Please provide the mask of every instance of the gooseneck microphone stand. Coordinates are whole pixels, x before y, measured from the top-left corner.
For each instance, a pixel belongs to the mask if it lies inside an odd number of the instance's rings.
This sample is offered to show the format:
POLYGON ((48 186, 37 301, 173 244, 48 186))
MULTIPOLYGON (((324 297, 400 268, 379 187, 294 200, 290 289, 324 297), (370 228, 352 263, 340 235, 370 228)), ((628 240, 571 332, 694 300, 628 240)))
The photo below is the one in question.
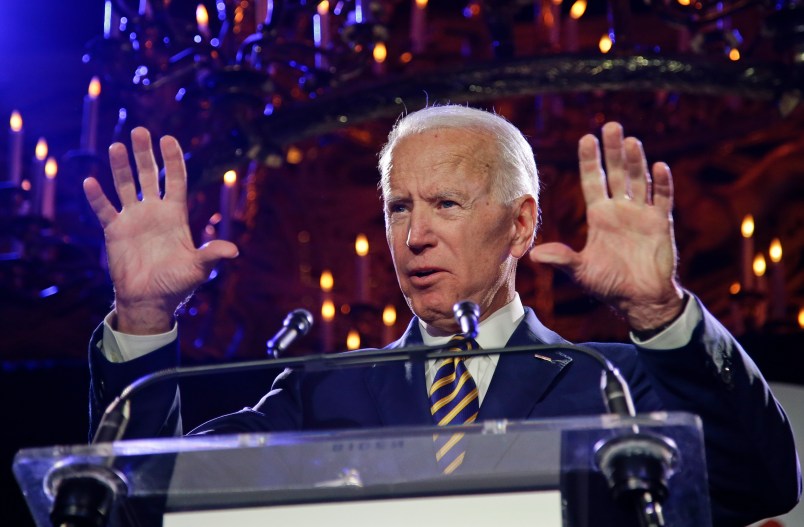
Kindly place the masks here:
MULTIPOLYGON (((92 444, 110 443, 122 439, 131 415, 131 398, 159 382, 203 375, 256 371, 262 369, 289 368, 306 371, 316 371, 402 361, 420 362, 456 356, 454 352, 445 351, 444 346, 414 346, 403 348, 364 350, 355 352, 314 354, 296 358, 281 358, 281 352, 310 329, 313 317, 304 310, 295 310, 288 315, 282 328, 270 342, 268 354, 279 358, 226 364, 169 368, 141 377, 122 391, 107 408, 101 419, 92 444)), ((615 436, 598 447, 596 456, 600 469, 604 474, 616 499, 631 501, 636 505, 642 527, 665 527, 661 504, 667 495, 667 482, 678 454, 675 446, 669 439, 641 433, 634 424, 628 434, 615 436)), ((112 469, 113 456, 109 456, 104 467, 65 477, 57 483, 51 519, 56 527, 105 527, 114 505, 114 498, 127 492, 125 484, 112 469)), ((601 392, 608 412, 625 417, 635 417, 635 411, 629 388, 619 371, 600 353, 592 349, 566 344, 516 346, 497 349, 476 349, 459 352, 462 357, 555 350, 563 350, 588 356, 601 365, 601 392)), ((477 335, 479 310, 475 304, 465 301, 455 304, 454 315, 465 337, 472 338, 477 335)))

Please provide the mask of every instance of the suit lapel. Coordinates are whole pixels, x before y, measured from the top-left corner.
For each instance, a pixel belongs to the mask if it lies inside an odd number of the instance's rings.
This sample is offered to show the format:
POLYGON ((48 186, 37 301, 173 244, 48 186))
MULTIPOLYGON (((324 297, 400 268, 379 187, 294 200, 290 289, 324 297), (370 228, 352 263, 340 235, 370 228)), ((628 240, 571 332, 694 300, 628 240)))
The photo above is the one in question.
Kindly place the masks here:
MULTIPOLYGON (((413 425, 432 424, 432 420, 425 379, 425 368, 423 362, 411 362, 396 362, 383 365, 375 365, 367 369, 366 378, 367 387, 376 404, 382 425, 413 425)), ((419 328, 418 319, 414 317, 402 337, 386 348, 395 348, 422 345, 423 342, 419 328)))
MULTIPOLYGON (((493 419, 523 419, 529 417, 535 404, 540 401, 566 366, 572 362, 572 358, 557 350, 538 351, 540 352, 501 355, 478 415, 478 421, 493 419)), ((568 342, 541 324, 531 309, 526 308, 526 315, 507 343, 506 347, 533 344, 567 344, 568 342)))

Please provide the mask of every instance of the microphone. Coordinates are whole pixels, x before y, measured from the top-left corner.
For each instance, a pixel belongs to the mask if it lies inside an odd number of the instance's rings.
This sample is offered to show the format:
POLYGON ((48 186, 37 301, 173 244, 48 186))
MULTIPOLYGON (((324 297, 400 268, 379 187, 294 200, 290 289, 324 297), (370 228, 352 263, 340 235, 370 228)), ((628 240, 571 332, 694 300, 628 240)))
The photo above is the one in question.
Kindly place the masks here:
POLYGON ((313 317, 311 313, 304 309, 295 309, 288 314, 284 320, 282 328, 267 342, 266 353, 278 359, 284 352, 296 339, 306 335, 309 331, 313 324, 313 317))
POLYGON ((480 312, 479 306, 475 303, 468 300, 464 300, 454 304, 453 309, 454 316, 459 325, 462 334, 467 338, 476 338, 478 334, 478 328, 480 312))

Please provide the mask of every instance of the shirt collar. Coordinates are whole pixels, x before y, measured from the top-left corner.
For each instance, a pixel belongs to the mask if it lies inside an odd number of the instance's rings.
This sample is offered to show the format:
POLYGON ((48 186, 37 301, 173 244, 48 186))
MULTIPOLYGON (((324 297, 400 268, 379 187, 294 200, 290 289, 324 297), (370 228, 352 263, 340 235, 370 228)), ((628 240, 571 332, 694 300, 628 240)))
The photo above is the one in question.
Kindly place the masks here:
MULTIPOLYGON (((504 347, 519 324, 525 316, 525 310, 519 296, 516 292, 514 298, 510 302, 493 313, 479 324, 477 341, 481 348, 490 349, 504 347)), ((431 346, 445 344, 453 335, 445 335, 439 330, 428 325, 419 318, 419 324, 424 345, 431 346)))

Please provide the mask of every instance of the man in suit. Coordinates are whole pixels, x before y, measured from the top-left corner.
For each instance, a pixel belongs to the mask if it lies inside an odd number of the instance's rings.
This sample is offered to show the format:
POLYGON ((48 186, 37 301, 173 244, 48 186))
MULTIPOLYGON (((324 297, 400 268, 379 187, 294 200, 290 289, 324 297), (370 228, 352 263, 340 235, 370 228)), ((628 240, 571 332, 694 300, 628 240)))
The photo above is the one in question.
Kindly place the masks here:
MULTIPOLYGON (((621 125, 609 122, 602 129, 602 149, 592 134, 579 141, 580 172, 589 226, 587 245, 578 253, 557 242, 532 247, 539 220, 537 171, 531 148, 518 130, 499 116, 461 106, 442 106, 411 113, 396 124, 381 154, 380 167, 387 237, 401 290, 415 316, 402 338, 390 347, 445 343, 459 331, 451 310, 456 301, 471 300, 480 306, 479 346, 486 348, 518 345, 566 343, 522 304, 513 286, 517 262, 524 257, 563 268, 590 292, 614 306, 630 325, 632 344, 595 344, 628 378, 639 412, 663 409, 695 412, 703 418, 711 498, 716 525, 739 525, 790 509, 801 494, 799 465, 787 419, 758 370, 731 335, 678 283, 671 213, 673 190, 669 166, 657 162, 649 169, 639 140, 624 137, 621 125)), ((110 146, 110 159, 122 211, 115 210, 93 178, 85 181, 85 192, 104 229, 116 297, 115 308, 95 334, 90 349, 92 427, 106 404, 137 376, 177 364, 175 309, 207 276, 217 260, 237 257, 236 245, 216 240, 196 250, 187 225, 186 176, 180 147, 171 136, 160 139, 165 168, 165 190, 161 197, 150 137, 145 129, 134 129, 131 140, 143 197, 139 198, 124 144, 110 146)), ((436 411, 431 395, 441 383, 441 364, 392 364, 305 375, 287 371, 278 377, 268 394, 256 406, 207 422, 192 433, 215 433, 431 424, 436 411)), ((605 411, 598 387, 600 369, 594 362, 558 351, 537 354, 475 357, 454 365, 469 387, 464 404, 475 410, 459 422, 501 418, 515 419, 597 414, 605 411)), ((129 437, 182 434, 176 385, 155 390, 136 404, 129 437)))

